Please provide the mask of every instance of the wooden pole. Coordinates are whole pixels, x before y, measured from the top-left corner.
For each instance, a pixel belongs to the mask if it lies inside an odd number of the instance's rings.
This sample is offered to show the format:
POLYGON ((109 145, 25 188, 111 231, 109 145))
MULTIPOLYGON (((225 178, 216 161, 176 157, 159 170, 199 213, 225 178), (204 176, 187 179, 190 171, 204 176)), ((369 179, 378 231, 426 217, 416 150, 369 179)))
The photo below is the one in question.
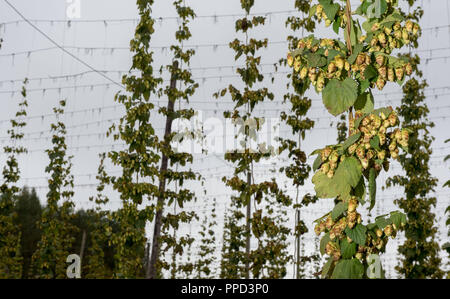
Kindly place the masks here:
MULTIPOLYGON (((250 249, 251 221, 250 223, 251 217, 251 198, 249 194, 248 199, 247 207, 246 220, 246 233, 247 231, 246 238, 246 255, 245 274, 245 278, 249 280, 250 274, 250 249)), ((251 181, 251 173, 252 172, 248 171, 247 176, 247 182, 248 188, 250 191, 251 181)))
MULTIPOLYGON (((157 213, 156 211, 154 230, 150 262, 146 277, 150 279, 154 279, 157 278, 157 267, 160 251, 160 238, 164 205, 164 196, 166 185, 166 180, 164 176, 168 168, 168 156, 163 152, 160 170, 159 193, 157 203, 157 213)), ((170 143, 168 139, 172 131, 173 116, 174 108, 174 101, 169 94, 168 99, 167 114, 164 137, 165 147, 170 147, 170 143)), ((170 89, 173 90, 176 88, 177 77, 176 75, 178 67, 178 61, 174 61, 172 67, 172 72, 170 84, 170 89)))
MULTIPOLYGON (((351 41, 351 35, 352 27, 351 29, 352 24, 352 20, 351 5, 350 0, 346 0, 346 12, 345 12, 347 17, 346 32, 346 40, 347 48, 352 56, 353 52, 351 41)), ((348 127, 349 133, 349 137, 351 133, 351 125, 350 125, 353 121, 353 110, 351 106, 349 109, 349 120, 348 118, 349 124, 349 129, 348 127)), ((350 78, 351 76, 351 72, 349 69, 349 73, 348 74, 350 78)))

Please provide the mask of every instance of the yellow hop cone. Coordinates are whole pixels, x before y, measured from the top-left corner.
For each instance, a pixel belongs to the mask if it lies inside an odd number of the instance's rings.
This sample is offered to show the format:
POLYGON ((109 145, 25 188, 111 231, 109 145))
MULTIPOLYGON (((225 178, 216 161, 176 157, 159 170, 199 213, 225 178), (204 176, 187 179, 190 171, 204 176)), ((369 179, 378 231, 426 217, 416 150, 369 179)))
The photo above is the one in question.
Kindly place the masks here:
POLYGON ((320 4, 318 5, 317 5, 316 9, 316 13, 317 15, 322 14, 323 10, 323 6, 320 4))
POLYGON ((333 73, 335 72, 337 68, 335 63, 334 62, 330 62, 330 64, 328 66, 328 73, 333 73))
POLYGON ((349 154, 351 154, 355 153, 356 150, 358 146, 357 144, 354 144, 350 146, 348 150, 349 154))
POLYGON ((395 150, 397 146, 396 142, 395 140, 391 142, 388 147, 389 151, 391 152, 395 150))
POLYGON ((395 81, 395 73, 393 68, 389 68, 388 71, 388 81, 393 82, 395 81))
POLYGON ((414 25, 412 21, 410 20, 409 19, 406 23, 405 27, 407 31, 407 32, 411 33, 413 31, 413 27, 414 25))
POLYGON ((395 72, 396 74, 397 80, 401 81, 402 80, 404 75, 404 71, 403 68, 396 68, 395 72))
POLYGON ((383 233, 384 232, 380 229, 377 229, 376 232, 377 237, 380 238, 382 237, 383 233))
POLYGON ((360 160, 363 168, 366 169, 368 168, 369 164, 368 160, 365 158, 361 159, 360 160))
POLYGON ((337 162, 339 158, 339 155, 337 151, 333 151, 330 156, 330 161, 335 162, 337 162))
POLYGON ((302 80, 305 79, 308 73, 308 69, 305 67, 304 66, 300 72, 300 77, 302 80))
POLYGON ((409 140, 409 132, 407 130, 403 129, 401 132, 401 139, 406 141, 407 143, 409 140))
POLYGON ((358 65, 360 65, 364 64, 365 60, 365 55, 362 53, 361 53, 357 56, 356 63, 358 65))
POLYGON ((405 68, 406 73, 408 76, 412 75, 413 71, 413 68, 411 64, 409 63, 408 63, 405 68))
POLYGON ((336 65, 340 71, 341 70, 344 69, 345 63, 344 59, 342 57, 338 56, 335 57, 336 65))
POLYGON ((395 126, 397 124, 398 120, 398 119, 397 115, 395 111, 394 111, 389 115, 388 119, 390 123, 391 126, 395 126))
POLYGON ((402 38, 405 44, 409 43, 409 35, 408 31, 404 28, 402 31, 402 38))
POLYGON ((397 147, 395 150, 391 152, 391 156, 393 159, 397 159, 398 158, 399 150, 397 147))
POLYGON ((344 69, 347 71, 351 70, 350 69, 350 65, 348 61, 345 61, 345 64, 344 69))
POLYGON ((413 34, 416 36, 417 36, 420 30, 420 26, 418 24, 414 24, 413 30, 413 34))
POLYGON ((379 151, 377 154, 377 156, 380 160, 384 160, 386 155, 386 151, 385 150, 381 150, 383 151, 379 151))
POLYGON ((298 43, 297 47, 300 49, 304 49, 306 47, 306 43, 302 40, 301 39, 298 43))
POLYGON ((387 225, 384 229, 384 232, 388 237, 392 235, 393 229, 391 225, 387 225))
POLYGON ((381 44, 385 44, 386 42, 386 35, 384 33, 380 33, 379 35, 378 33, 378 40, 379 40, 381 44))
POLYGON ((299 72, 301 68, 301 62, 299 60, 295 60, 294 65, 294 70, 295 72, 299 72))
POLYGON ((352 198, 349 200, 348 207, 348 212, 350 213, 355 211, 357 207, 358 203, 359 202, 355 199, 357 198, 352 198))
POLYGON ((288 53, 287 60, 289 66, 292 67, 294 62, 294 59, 292 55, 290 54, 292 53, 288 53))
POLYGON ((385 57, 382 55, 377 55, 376 57, 376 61, 379 66, 383 66, 385 61, 385 57))
POLYGON ((386 135, 384 134, 378 134, 379 139, 380 141, 380 145, 384 145, 386 142, 386 135))
POLYGON ((331 179, 334 175, 334 171, 332 170, 331 170, 327 173, 327 177, 331 179))
POLYGON ((384 86, 385 86, 386 82, 382 77, 379 77, 377 80, 376 84, 378 89, 381 90, 383 90, 384 86))
POLYGON ((321 151, 321 155, 322 161, 325 161, 330 155, 332 151, 332 149, 328 147, 325 148, 325 149, 321 151))
POLYGON ((321 166, 321 170, 323 174, 327 174, 330 169, 329 163, 325 163, 321 166))
POLYGON ((386 66, 383 66, 379 68, 378 71, 379 75, 385 80, 387 79, 387 70, 386 66))
POLYGON ((371 31, 376 31, 380 28, 380 24, 378 23, 374 23, 371 28, 371 31))

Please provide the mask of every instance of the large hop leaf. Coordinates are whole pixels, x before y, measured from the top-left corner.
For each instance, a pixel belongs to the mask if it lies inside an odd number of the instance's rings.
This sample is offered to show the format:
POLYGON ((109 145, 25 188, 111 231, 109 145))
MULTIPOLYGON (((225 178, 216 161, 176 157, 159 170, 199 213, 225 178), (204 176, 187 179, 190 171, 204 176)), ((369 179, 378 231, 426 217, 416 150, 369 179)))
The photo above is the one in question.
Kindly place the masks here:
POLYGON ((327 84, 323 91, 323 102, 327 109, 332 115, 336 116, 348 110, 352 106, 353 106, 358 96, 358 87, 357 82, 350 78, 347 78, 343 81, 333 79, 327 84))
POLYGON ((316 193, 319 198, 334 198, 340 195, 342 198, 346 198, 350 195, 351 188, 355 188, 358 184, 362 175, 362 170, 361 165, 356 158, 350 157, 341 162, 338 167, 335 174, 331 179, 329 178, 319 170, 312 179, 313 184, 315 185, 315 189, 316 193))
POLYGON ((362 263, 358 260, 353 258, 354 259, 343 259, 341 260, 337 263, 332 275, 332 278, 337 279, 360 279, 363 277, 364 273, 364 267, 362 263))

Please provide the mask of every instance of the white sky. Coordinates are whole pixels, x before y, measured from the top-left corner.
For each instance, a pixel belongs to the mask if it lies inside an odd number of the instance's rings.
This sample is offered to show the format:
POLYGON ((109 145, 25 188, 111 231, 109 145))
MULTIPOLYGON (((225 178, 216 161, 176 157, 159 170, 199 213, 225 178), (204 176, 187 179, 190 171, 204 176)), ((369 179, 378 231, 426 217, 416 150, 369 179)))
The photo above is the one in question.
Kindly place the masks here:
MULTIPOLYGON (((14 22, 21 18, 0 0, 0 35, 4 40, 0 54, 0 100, 3 104, 0 113, 0 146, 6 145, 10 118, 16 112, 22 80, 26 77, 32 79, 28 86, 29 116, 25 139, 29 154, 21 159, 22 183, 36 188, 43 201, 47 190, 44 170, 48 161, 44 150, 51 145, 49 129, 53 120, 52 109, 60 99, 67 99, 67 112, 64 117, 68 130, 69 153, 74 155, 75 201, 78 208, 90 208, 88 198, 95 193, 95 178, 99 152, 112 149, 112 140, 101 137, 110 125, 109 120, 117 120, 124 111, 112 100, 118 88, 95 73, 64 77, 85 72, 87 68, 58 49, 25 22, 14 22)), ((117 81, 130 68, 131 55, 127 49, 136 25, 137 11, 133 0, 81 0, 81 18, 68 23, 66 12, 67 4, 65 0, 42 0, 38 1, 10 0, 13 5, 42 30, 78 57, 98 70, 108 71, 107 75, 117 81)), ((204 118, 213 117, 223 120, 223 110, 233 108, 228 98, 217 101, 211 97, 213 93, 231 83, 240 84, 231 66, 241 65, 242 61, 235 62, 233 52, 225 45, 236 37, 234 30, 235 15, 242 14, 238 0, 186 0, 199 16, 192 25, 193 38, 185 45, 196 45, 197 54, 192 60, 193 75, 201 85, 191 102, 193 108, 202 111, 204 118)), ((430 86, 426 91, 431 120, 437 125, 430 132, 436 139, 433 145, 434 151, 431 163, 433 175, 439 178, 439 187, 449 178, 448 164, 442 162, 450 147, 443 142, 449 138, 450 84, 448 71, 450 58, 450 0, 422 0, 425 14, 421 24, 424 34, 420 41, 419 53, 423 60, 422 69, 430 86)), ((258 109, 259 116, 276 117, 286 107, 281 103, 287 80, 282 67, 276 75, 271 65, 284 56, 287 50, 286 38, 289 33, 284 26, 289 11, 293 9, 293 0, 272 1, 258 0, 252 13, 269 13, 267 25, 253 33, 256 38, 268 37, 271 44, 267 50, 262 51, 263 73, 274 74, 275 82, 270 84, 269 74, 265 83, 276 95, 274 102, 261 104, 258 109)), ((210 210, 211 198, 216 197, 218 201, 218 213, 221 220, 230 192, 219 179, 224 175, 231 174, 231 169, 221 156, 196 155, 193 169, 200 171, 207 179, 207 197, 199 200, 192 208, 206 212, 210 210)), ((153 43, 155 50, 155 66, 165 65, 171 60, 166 47, 172 43, 177 21, 172 18, 176 13, 170 1, 156 0, 153 17, 164 18, 157 22, 153 43)), ((302 147, 308 155, 312 150, 335 142, 336 130, 328 127, 333 118, 324 109, 318 94, 310 91, 309 96, 315 100, 308 116, 316 121, 316 128, 307 135, 302 147)), ((449 202, 450 191, 437 187, 436 192, 438 203, 436 211, 440 229, 441 245, 446 234, 444 211, 449 202)), ((385 191, 379 190, 375 215, 394 210, 393 199, 401 195, 401 190, 393 188, 385 191)), ((399 105, 402 91, 398 86, 391 86, 376 98, 376 106, 399 105)), ((303 210, 302 214, 308 224, 331 209, 332 201, 321 200, 318 204, 303 210)), ((256 180, 262 180, 270 177, 268 166, 256 167, 256 180)), ((395 254, 385 254, 390 276, 396 258, 395 254)), ((309 233, 305 239, 307 252, 313 249, 313 236, 309 233)), ((111 209, 117 208, 121 202, 116 195, 111 194, 111 209)), ((400 172, 399 163, 394 163, 389 175, 400 172)), ((301 195, 312 190, 313 184, 309 183, 300 191, 301 195)), ((333 34, 331 30, 320 29, 316 35, 333 34)), ((193 224, 183 229, 195 232, 199 224, 193 224)), ((155 128, 163 128, 162 119, 155 119, 155 128)), ((382 174, 378 180, 378 186, 382 185, 388 175, 382 174)), ((389 248, 394 251, 398 243, 391 241, 389 248)), ((285 135, 286 127, 281 126, 281 134, 285 135)), ((292 186, 287 185, 287 189, 294 194, 292 186)), ((354 0, 352 4, 354 8, 360 1, 354 0)), ((279 183, 285 180, 278 176, 279 183)), ((295 211, 290 211, 291 219, 295 211)), ((0 162, 5 163, 2 155, 0 162)))

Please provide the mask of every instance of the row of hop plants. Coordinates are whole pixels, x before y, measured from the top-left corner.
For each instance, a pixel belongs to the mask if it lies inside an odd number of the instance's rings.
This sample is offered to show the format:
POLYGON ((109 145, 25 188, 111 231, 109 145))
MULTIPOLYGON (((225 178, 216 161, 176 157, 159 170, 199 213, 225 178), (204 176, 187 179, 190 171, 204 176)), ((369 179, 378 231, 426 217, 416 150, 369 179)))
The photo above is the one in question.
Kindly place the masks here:
MULTIPOLYGON (((417 62, 406 56, 391 56, 394 50, 416 45, 421 33, 417 16, 403 14, 396 1, 381 0, 381 12, 375 14, 370 10, 371 0, 363 0, 356 11, 352 12, 349 1, 320 0, 314 6, 310 0, 296 0, 295 7, 306 16, 302 18, 289 17, 285 25, 296 31, 300 29, 312 32, 322 20, 338 34, 343 29, 345 42, 336 39, 298 38, 290 35, 290 53, 279 62, 293 67, 288 88, 293 87, 294 93, 287 92, 284 99, 291 104, 290 114, 283 112, 282 118, 299 140, 282 139, 281 152, 288 150, 292 164, 279 169, 299 188, 303 185, 310 171, 314 171, 315 196, 307 194, 300 203, 287 196, 275 180, 256 183, 252 174, 253 166, 271 154, 251 152, 226 154, 226 159, 238 165, 234 176, 223 181, 239 195, 232 198, 233 212, 226 222, 220 275, 224 278, 250 277, 281 278, 286 276, 286 266, 294 257, 287 252, 287 238, 292 232, 284 224, 287 215, 282 210, 287 207, 298 209, 315 202, 320 198, 335 198, 336 205, 331 212, 316 220, 315 233, 321 235, 320 252, 329 256, 320 274, 324 278, 348 278, 383 277, 383 272, 371 273, 373 261, 385 250, 389 238, 395 238, 399 231, 408 227, 411 216, 406 205, 405 213, 395 212, 377 218, 365 226, 357 208, 369 201, 371 210, 375 206, 376 180, 382 170, 388 171, 391 157, 405 164, 411 135, 416 138, 417 127, 400 128, 399 114, 408 121, 405 109, 375 108, 372 88, 383 90, 387 82, 397 82, 400 86, 417 68, 417 62), (311 85, 322 95, 325 107, 335 116, 348 112, 348 137, 338 143, 313 152, 317 157, 312 168, 306 164, 306 154, 301 150, 300 142, 315 123, 306 117, 312 101, 303 95, 311 85), (257 239, 257 249, 248 248, 251 238, 257 239), (352 15, 367 19, 362 26, 352 15), (366 181, 369 195, 366 199, 366 181), (252 202, 255 210, 249 210, 252 202)), ((129 145, 126 150, 100 155, 98 195, 90 199, 97 204, 92 213, 98 215, 97 228, 91 235, 92 243, 87 265, 90 278, 161 278, 165 271, 195 273, 200 277, 212 275, 211 231, 202 233, 201 261, 180 266, 165 260, 164 256, 172 249, 172 262, 185 255, 194 240, 189 236, 177 237, 169 233, 198 218, 194 213, 168 214, 167 207, 177 203, 182 210, 184 203, 194 200, 194 194, 189 189, 171 190, 171 185, 182 187, 185 181, 199 179, 198 175, 190 171, 177 171, 176 165, 185 166, 193 161, 191 155, 172 151, 170 144, 174 135, 170 127, 175 118, 191 119, 193 110, 175 110, 174 105, 179 100, 188 100, 198 87, 182 64, 188 66, 194 50, 183 50, 183 42, 192 37, 187 24, 196 14, 180 0, 173 2, 182 23, 176 33, 178 44, 172 47, 174 62, 166 67, 171 73, 171 85, 160 87, 162 80, 154 76, 153 55, 149 47, 153 32, 152 0, 137 0, 141 19, 130 47, 134 53, 133 68, 140 71, 140 76, 128 75, 122 80, 128 94, 118 94, 115 99, 127 108, 127 114, 108 132, 117 140, 122 139, 129 145), (157 113, 166 117, 166 131, 163 138, 156 135, 150 121, 154 106, 149 98, 165 96, 169 99, 168 108, 159 107, 157 113), (108 184, 121 194, 123 207, 112 213, 102 210, 109 200, 103 193, 108 184), (111 274, 105 268, 103 250, 99 244, 107 240, 115 250, 115 271, 111 274), (144 264, 145 223, 155 221, 149 264, 144 264), (104 164, 106 157, 125 171, 121 177, 108 176, 104 164), (121 224, 121 231, 113 233, 112 228, 100 220, 104 216, 121 224), (145 198, 152 199, 152 205, 139 209, 145 198), (149 183, 144 180, 150 177, 159 183, 149 183), (175 87, 180 80, 186 89, 175 87)), ((66 156, 65 125, 59 120, 52 128, 54 147, 47 151, 51 164, 45 169, 51 176, 47 198, 48 204, 40 223, 43 234, 33 258, 34 270, 38 278, 64 278, 66 274, 66 258, 76 229, 70 224, 73 192, 73 183, 71 157, 66 156)), ((267 40, 248 39, 249 30, 265 24, 263 16, 248 17, 255 1, 240 0, 247 17, 236 21, 236 31, 245 34, 246 43, 235 39, 229 46, 236 52, 236 60, 245 57, 246 66, 237 70, 246 86, 243 92, 232 85, 218 93, 216 97, 230 93, 236 104, 234 111, 225 113, 225 117, 245 118, 244 126, 252 120, 259 123, 252 110, 264 100, 273 100, 273 94, 266 88, 251 90, 252 86, 265 78, 257 71, 261 58, 255 53, 269 44, 267 40)), ((2 244, 1 264, 3 277, 21 277, 19 235, 14 233, 11 206, 18 191, 19 170, 15 155, 27 152, 23 147, 6 147, 4 151, 10 155, 4 172, 5 182, 2 186, 1 214, 2 244)), ((25 123, 13 120, 10 139, 19 141, 24 135, 14 130, 24 127, 25 123)), ((428 277, 432 275, 409 270, 406 258, 403 273, 408 277, 428 277)), ((307 232, 307 225, 300 220, 293 235, 299 237, 307 232)), ((65 100, 54 111, 58 119, 64 113, 65 100)), ((253 129, 247 126, 243 131, 247 141, 251 139, 253 129)), ((16 113, 18 118, 26 115, 25 109, 16 113)), ((425 140, 425 145, 428 149, 432 142, 425 140)), ((433 201, 426 202, 425 211, 433 201)), ((434 268, 440 263, 434 258, 434 268)), ((25 100, 19 107, 28 106, 25 100)), ((209 227, 217 225, 213 219, 209 227)), ((437 251, 430 248, 430 255, 437 251)), ((208 229, 204 220, 203 229, 208 229)))
POLYGON ((399 128, 400 123, 397 112, 391 107, 375 109, 374 99, 371 89, 376 87, 380 90, 384 89, 387 82, 396 82, 402 86, 407 76, 412 76, 415 65, 407 56, 391 56, 394 50, 399 50, 407 46, 416 46, 421 33, 418 19, 405 14, 398 7, 398 1, 374 1, 364 0, 356 10, 352 11, 349 1, 320 0, 317 4, 311 6, 309 16, 319 21, 324 20, 327 27, 333 25, 333 29, 338 35, 343 28, 344 42, 337 39, 318 39, 312 35, 298 41, 297 47, 287 54, 287 62, 293 69, 295 75, 306 85, 305 89, 312 85, 318 93, 322 94, 323 104, 334 117, 348 111, 348 137, 338 144, 314 151, 311 155, 318 155, 312 168, 316 172, 312 180, 315 186, 316 194, 319 198, 335 198, 335 206, 331 212, 316 220, 315 233, 322 236, 320 252, 329 256, 321 272, 323 278, 345 278, 384 277, 384 271, 375 271, 374 263, 378 263, 380 254, 384 252, 389 237, 394 238, 400 229, 405 229, 407 222, 407 215, 397 211, 384 216, 376 217, 375 222, 364 225, 361 215, 357 211, 358 206, 370 202, 369 211, 375 206, 376 194, 376 179, 382 170, 388 171, 391 158, 398 159, 405 156, 409 149, 410 136, 416 128, 399 128), (366 181, 368 185, 369 200, 366 200, 366 181), (372 9, 375 4, 379 5, 376 10, 372 9), (400 148, 406 153, 401 155, 400 148))

